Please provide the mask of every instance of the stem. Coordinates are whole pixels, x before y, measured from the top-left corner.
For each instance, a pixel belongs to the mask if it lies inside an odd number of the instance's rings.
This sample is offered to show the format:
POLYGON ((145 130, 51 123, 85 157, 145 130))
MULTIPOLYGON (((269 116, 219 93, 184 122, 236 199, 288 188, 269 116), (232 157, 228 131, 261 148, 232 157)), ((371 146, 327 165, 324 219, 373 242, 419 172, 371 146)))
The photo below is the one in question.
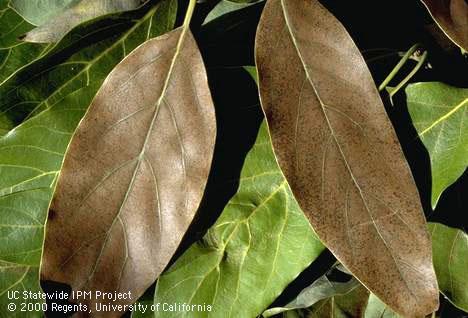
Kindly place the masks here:
POLYGON ((424 64, 427 58, 428 53, 426 50, 421 57, 417 64, 409 74, 400 82, 390 94, 390 98, 392 97, 413 77, 424 64))
POLYGON ((418 42, 417 44, 413 45, 400 60, 398 63, 391 72, 379 86, 378 90, 381 91, 385 89, 385 88, 400 70, 406 62, 416 50, 421 46, 418 42))
POLYGON ((186 29, 189 27, 190 23, 194 10, 196 4, 196 0, 190 0, 189 4, 188 5, 184 20, 183 24, 183 28, 186 29))

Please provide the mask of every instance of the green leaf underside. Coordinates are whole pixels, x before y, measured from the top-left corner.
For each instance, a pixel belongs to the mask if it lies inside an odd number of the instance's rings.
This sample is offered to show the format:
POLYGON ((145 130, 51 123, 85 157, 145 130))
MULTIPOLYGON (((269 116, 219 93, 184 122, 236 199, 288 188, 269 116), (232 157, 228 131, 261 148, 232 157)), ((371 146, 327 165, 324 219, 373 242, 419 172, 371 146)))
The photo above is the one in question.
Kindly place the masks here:
POLYGON ((429 223, 429 230, 432 236, 433 248, 433 259, 439 285, 440 292, 446 296, 455 306, 468 313, 468 290, 467 286, 468 268, 468 236, 464 231, 446 226, 438 223, 429 223))
MULTIPOLYGON (((232 197, 220 217, 201 241, 192 245, 158 281, 155 294, 155 303, 186 303, 212 306, 212 312, 182 312, 179 316, 188 317, 253 317, 257 315, 274 300, 289 283, 324 250, 324 246, 319 242, 305 217, 298 206, 275 160, 266 126, 262 124, 255 144, 247 156, 241 173, 240 184, 237 194, 232 197)), ((159 311, 155 313, 156 317, 172 317, 172 313, 159 311)))
POLYGON ((37 1, 23 0, 9 0, 10 6, 16 10, 25 20, 32 24, 37 26, 46 22, 55 15, 61 12, 68 6, 72 4, 78 0, 41 0, 37 1))
POLYGON ((203 23, 204 25, 209 23, 227 14, 244 9, 253 5, 260 2, 265 0, 249 1, 237 1, 227 0, 223 0, 218 3, 206 17, 203 23))
POLYGON ((432 173, 432 190, 431 199, 432 207, 435 208, 442 192, 459 178, 464 172, 468 164, 468 93, 468 89, 452 87, 442 83, 432 82, 430 83, 418 83, 408 86, 406 90, 408 108, 414 125, 421 139, 429 153, 432 173))
MULTIPOLYGON (((138 10, 132 12, 117 14, 87 22, 76 28, 57 44, 40 60, 17 73, 13 76, 0 87, 0 136, 4 134, 25 120, 52 106, 74 92, 83 87, 88 86, 96 92, 107 75, 118 62, 134 48, 148 39, 171 29, 172 21, 163 16, 159 17, 158 13, 167 10, 175 13, 175 6, 166 1, 160 2, 155 7, 154 2, 138 10), (161 6, 164 10, 155 10, 161 6)), ((85 104, 89 104, 91 100, 81 100, 85 104)))
POLYGON ((269 317, 287 311, 297 309, 302 309, 310 307, 314 305, 318 302, 325 299, 340 295, 346 295, 361 285, 357 280, 353 278, 349 281, 344 283, 330 281, 326 275, 324 275, 317 279, 313 284, 301 291, 299 295, 292 301, 283 307, 270 308, 263 313, 263 317, 269 317))
MULTIPOLYGON (((24 108, 22 115, 14 119, 3 112, 0 119, 2 125, 7 118, 11 125, 16 127, 0 138, 0 229, 2 244, 0 244, 0 317, 10 317, 15 314, 7 311, 7 290, 39 290, 39 269, 44 236, 44 226, 56 176, 61 167, 63 156, 73 132, 107 73, 129 52, 149 37, 153 37, 171 30, 174 24, 177 4, 175 0, 164 0, 145 12, 140 11, 106 19, 111 31, 113 22, 121 24, 126 20, 127 29, 119 34, 103 40, 82 50, 75 48, 77 52, 60 64, 44 64, 54 62, 53 56, 29 66, 12 78, 21 82, 17 89, 24 104, 30 103, 38 98, 42 100, 41 112, 17 126, 20 122, 19 118, 24 118, 37 106, 24 108), (91 56, 97 59, 88 65, 88 70, 81 68, 79 72, 67 73, 58 76, 57 69, 67 70, 66 65, 70 68, 77 67, 76 60, 91 56), (40 77, 39 83, 57 77, 57 83, 46 82, 39 86, 44 90, 43 95, 26 79, 35 76, 40 77), (33 75, 38 65, 43 68, 40 75, 33 75), (47 85, 52 85, 55 89, 45 89, 47 85), (88 79, 85 73, 93 74, 88 79)), ((87 33, 91 27, 88 23, 82 29, 78 28, 54 48, 52 53, 65 49, 71 45, 68 41, 82 32, 87 33)), ((39 317, 43 315, 39 312, 29 312, 26 317, 39 317)), ((5 132, 11 127, 3 126, 5 132)), ((17 315, 24 317, 24 312, 17 315)), ((6 110, 2 104, 2 111, 6 110)))
POLYGON ((401 317, 394 312, 374 294, 370 294, 368 290, 354 278, 346 282, 340 282, 330 281, 325 274, 317 279, 313 284, 306 288, 292 301, 284 307, 271 308, 263 313, 263 317, 269 317, 279 313, 283 313, 283 317, 290 313, 294 313, 297 317, 320 318, 343 318, 354 317, 377 318, 394 318, 401 317))
POLYGON ((40 44, 26 43, 17 39, 30 30, 33 26, 28 23, 12 9, 8 6, 9 0, 0 0, 0 85, 13 74, 21 68, 41 56, 47 50, 47 46, 40 44))
POLYGON ((335 295, 327 299, 320 301, 305 312, 309 312, 310 318, 337 318, 360 317, 364 317, 364 312, 368 303, 369 293, 365 287, 359 284, 344 294, 335 295))
POLYGON ((12 0, 17 3, 21 2, 22 8, 17 10, 20 14, 37 9, 39 17, 43 13, 49 17, 46 20, 41 22, 37 27, 25 34, 24 41, 39 43, 46 43, 57 42, 67 33, 76 26, 83 22, 108 14, 126 11, 135 9, 141 4, 140 0, 115 0, 111 1, 103 0, 78 0, 71 3, 58 10, 55 14, 51 15, 49 8, 37 8, 38 2, 32 1, 12 0))
POLYGON ((393 311, 384 303, 376 296, 372 293, 369 298, 364 317, 367 318, 401 318, 401 316, 400 316, 393 311))

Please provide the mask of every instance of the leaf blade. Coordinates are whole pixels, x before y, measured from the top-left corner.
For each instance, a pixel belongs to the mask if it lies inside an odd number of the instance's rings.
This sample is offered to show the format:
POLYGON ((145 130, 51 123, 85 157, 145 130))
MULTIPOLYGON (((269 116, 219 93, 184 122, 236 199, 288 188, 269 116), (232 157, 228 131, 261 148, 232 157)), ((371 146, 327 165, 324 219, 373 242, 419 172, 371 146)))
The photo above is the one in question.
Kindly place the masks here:
POLYGON ((245 9, 251 6, 263 1, 263 0, 254 1, 250 2, 236 2, 228 0, 223 0, 217 4, 210 12, 204 20, 203 25, 205 25, 215 20, 231 13, 245 9))
MULTIPOLYGON (((60 96, 34 116, 25 121, 19 120, 14 121, 12 126, 5 127, 8 133, 0 137, 0 163, 1 167, 0 190, 0 216, 2 224, 11 224, 11 220, 21 221, 20 225, 29 225, 14 235, 14 231, 10 229, 4 230, 6 234, 10 233, 8 241, 2 236, 0 283, 0 315, 9 317, 14 314, 7 311, 6 303, 12 302, 7 298, 7 289, 22 291, 40 291, 39 276, 40 256, 44 239, 43 227, 52 195, 54 182, 62 163, 64 153, 70 140, 71 136, 108 71, 113 67, 112 63, 117 63, 122 53, 121 47, 112 47, 103 59, 94 63, 93 78, 87 83, 79 78, 69 81, 69 77, 57 76, 57 82, 47 84, 61 86, 60 96), (24 254, 22 258, 14 258, 11 252, 32 251, 24 254), (64 82, 68 83, 71 89, 64 90, 64 82), (19 165, 32 168, 15 169, 19 165)), ((29 87, 27 80, 41 73, 39 83, 53 74, 54 66, 67 63, 87 54, 92 59, 101 47, 92 46, 92 50, 74 47, 67 39, 60 43, 48 53, 44 60, 40 60, 25 68, 9 79, 2 89, 18 87, 16 98, 9 100, 2 90, 2 119, 6 117, 10 125, 13 117, 5 115, 4 109, 9 109, 17 103, 27 104, 37 98, 45 100, 50 97, 50 91, 36 88, 31 82, 29 87), (57 51, 74 51, 69 60, 57 59, 57 51), (81 55, 85 49, 86 54, 81 55)), ((118 40, 120 36, 125 37, 126 49, 132 49, 145 40, 148 33, 151 37, 171 30, 175 17, 175 1, 165 0, 153 8, 146 8, 142 11, 120 15, 116 18, 104 18, 106 25, 132 20, 136 28, 126 25, 128 32, 115 33, 111 38, 99 38, 101 45, 110 45, 118 40), (140 36, 144 32, 143 41, 140 36)), ((42 312, 29 312, 27 317, 42 317, 42 312)), ((31 108, 21 109, 26 114, 30 114, 31 108)), ((71 36, 79 36, 81 30, 77 30, 71 36)), ((84 25, 84 33, 92 26, 84 25)))
MULTIPOLYGON (((185 316, 222 317, 226 316, 247 317, 256 316, 277 297, 284 287, 302 270, 323 251, 324 247, 317 239, 294 199, 275 161, 265 124, 262 124, 255 144, 247 156, 241 174, 241 183, 237 193, 231 199, 218 219, 201 241, 192 245, 158 280, 154 303, 164 303, 181 302, 212 305, 211 312, 185 313, 185 316), (263 292, 252 294, 252 290, 258 290, 260 285, 263 292), (270 239, 263 238, 267 232, 270 239)), ((171 317, 171 312, 155 312, 156 317, 171 317)))
POLYGON ((421 0, 437 24, 452 42, 453 42, 465 51, 468 51, 468 4, 463 0, 451 0, 447 1, 439 0, 421 0))
POLYGON ((30 25, 8 6, 9 0, 1 0, 0 3, 0 85, 21 68, 30 63, 45 53, 47 49, 46 45, 26 43, 19 40, 21 36, 32 28, 32 25, 30 25))
POLYGON ((417 316, 432 312, 437 306, 437 283, 432 265, 430 243, 416 188, 392 127, 386 115, 380 98, 362 57, 342 25, 316 1, 271 0, 266 6, 258 30, 256 44, 256 56, 262 104, 272 136, 276 156, 292 190, 319 236, 342 263, 373 292, 385 298, 386 303, 408 316, 417 316), (397 241, 390 233, 399 233, 397 241), (282 54, 271 54, 278 49, 282 54))
POLYGON ((90 103, 93 96, 108 74, 116 64, 132 50, 146 40, 163 33, 174 23, 172 19, 177 7, 172 0, 165 0, 156 4, 151 2, 141 9, 133 11, 96 19, 84 23, 70 33, 52 48, 39 60, 18 72, 8 79, 0 88, 1 99, 0 104, 0 132, 7 132, 24 121, 49 108, 85 86, 94 93, 76 98, 86 98, 82 103, 90 103), (171 12, 168 16, 161 12, 171 12))
POLYGON ((434 264, 440 288, 440 292, 446 296, 450 302, 463 311, 468 312, 468 293, 466 287, 466 274, 468 254, 468 236, 464 231, 446 226, 439 223, 429 223, 428 227, 431 233, 433 244, 434 264))
MULTIPOLYGON (((46 279, 68 283, 75 290, 86 290, 131 293, 133 298, 117 301, 121 304, 131 304, 150 286, 166 266, 179 244, 194 216, 202 197, 211 164, 216 131, 214 112, 203 63, 195 41, 186 26, 144 43, 125 58, 111 73, 97 94, 71 142, 61 173, 52 207, 57 215, 48 222, 44 256, 43 275, 46 279), (143 90, 148 82, 152 83, 151 90, 143 90), (98 214, 100 222, 92 222, 98 214)), ((92 307, 103 300, 83 300, 92 307)))
POLYGON ((270 308, 261 314, 264 317, 270 317, 280 313, 292 310, 303 309, 311 307, 324 300, 326 301, 337 296, 344 296, 350 293, 361 285, 356 279, 352 278, 347 282, 338 282, 330 281, 326 275, 320 277, 309 286, 302 290, 294 300, 282 307, 278 307, 270 308))
POLYGON ((443 191, 457 180, 464 172, 468 164, 468 129, 464 123, 468 120, 468 114, 466 110, 468 106, 468 89, 456 88, 439 82, 410 84, 406 89, 408 109, 414 125, 430 156, 432 177, 432 184, 431 203, 434 210, 443 191))

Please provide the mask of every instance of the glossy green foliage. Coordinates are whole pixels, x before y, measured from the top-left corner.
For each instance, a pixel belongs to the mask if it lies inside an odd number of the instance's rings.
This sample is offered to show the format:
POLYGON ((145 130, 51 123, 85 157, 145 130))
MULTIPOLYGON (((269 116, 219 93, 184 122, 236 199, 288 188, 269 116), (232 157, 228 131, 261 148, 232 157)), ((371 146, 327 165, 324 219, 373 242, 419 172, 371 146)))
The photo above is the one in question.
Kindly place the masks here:
MULTIPOLYGON (((7 297, 7 291, 39 291, 39 272, 44 236, 44 229, 49 203, 53 193, 53 184, 61 165, 62 159, 71 135, 86 109, 86 105, 81 104, 78 99, 66 98, 63 103, 59 103, 19 126, 0 139, 0 173, 2 177, 0 181, 0 233, 3 242, 0 249, 0 317, 9 317, 6 306, 9 301, 7 297)), ((27 313, 31 317, 40 317, 40 311, 31 311, 27 313)), ((23 300, 22 296, 17 302, 18 311, 23 300)), ((19 312, 17 316, 22 317, 23 312, 19 312)))
MULTIPOLYGON (((318 240, 304 215, 293 197, 288 185, 276 163, 266 125, 262 124, 256 142, 247 156, 241 174, 238 192, 230 200, 221 215, 202 240, 191 246, 158 280, 155 296, 155 303, 165 303, 212 304, 212 312, 186 312, 184 317, 227 317, 253 317, 261 313, 302 270, 307 266, 324 250, 324 246, 318 240)), ((156 312, 156 317, 172 317, 172 312, 156 312)))
POLYGON ((408 86, 406 90, 408 107, 414 125, 430 156, 432 177, 432 192, 431 199, 432 207, 435 208, 442 192, 459 178, 465 170, 468 164, 468 111, 468 89, 452 87, 443 83, 433 82, 429 83, 418 83, 408 86))
POLYGON ((468 236, 464 231, 446 226, 439 223, 429 223, 429 229, 432 235, 433 247, 433 253, 434 265, 438 280, 440 291, 457 307, 468 313, 468 290, 467 286, 468 282, 468 236))
MULTIPOLYGON (((1 123, 4 132, 9 131, 0 138, 0 234, 2 241, 0 248, 0 317, 9 317, 14 315, 6 311, 7 291, 39 290, 39 271, 44 235, 44 226, 50 201, 52 197, 54 182, 62 164, 63 156, 73 132, 107 73, 130 51, 148 38, 164 33, 172 29, 175 20, 176 0, 165 0, 154 6, 132 13, 119 15, 95 22, 94 26, 86 24, 74 31, 48 53, 47 57, 24 69, 14 76, 2 88, 2 112, 1 123), (74 41, 82 34, 88 34, 91 28, 95 30, 94 36, 84 48, 78 47, 74 41), (99 38, 95 35, 100 33, 96 25, 101 26, 104 31, 99 38)), ((30 312, 31 317, 41 316, 39 312, 30 312)))
POLYGON ((24 66, 30 63, 36 59, 46 51, 47 46, 40 44, 26 43, 18 39, 28 32, 34 27, 26 21, 12 9, 8 5, 10 0, 0 0, 0 84, 4 82, 5 80, 24 66))

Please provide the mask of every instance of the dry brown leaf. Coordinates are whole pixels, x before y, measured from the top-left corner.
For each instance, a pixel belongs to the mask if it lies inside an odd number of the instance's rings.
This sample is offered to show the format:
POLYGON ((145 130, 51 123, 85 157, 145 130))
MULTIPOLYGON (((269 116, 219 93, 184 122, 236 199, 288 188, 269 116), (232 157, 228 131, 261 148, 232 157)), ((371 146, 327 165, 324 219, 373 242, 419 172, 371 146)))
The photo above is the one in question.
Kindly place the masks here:
POLYGON ((444 32, 453 42, 466 51, 468 51, 468 3, 464 0, 420 0, 423 2, 435 21, 444 32))
POLYGON ((267 118, 277 159, 296 197, 319 236, 342 263, 364 284, 395 310, 407 317, 418 317, 433 312, 438 306, 438 294, 437 283, 432 264, 431 245, 417 190, 409 168, 371 76, 359 51, 342 25, 317 0, 270 0, 265 7, 258 30, 256 42, 256 56, 262 105, 267 118))
MULTIPOLYGON (((121 62, 108 77, 99 91, 71 142, 59 180, 48 225, 42 271, 43 279, 67 283, 75 290, 131 293, 132 299, 117 300, 111 304, 131 304, 152 284, 168 263, 192 220, 201 200, 210 168, 216 133, 214 109, 200 52, 189 30, 181 28, 144 43, 121 62)), ((115 317, 123 313, 92 313, 96 317, 115 317)), ((74 300, 92 306, 100 300, 74 300)))

